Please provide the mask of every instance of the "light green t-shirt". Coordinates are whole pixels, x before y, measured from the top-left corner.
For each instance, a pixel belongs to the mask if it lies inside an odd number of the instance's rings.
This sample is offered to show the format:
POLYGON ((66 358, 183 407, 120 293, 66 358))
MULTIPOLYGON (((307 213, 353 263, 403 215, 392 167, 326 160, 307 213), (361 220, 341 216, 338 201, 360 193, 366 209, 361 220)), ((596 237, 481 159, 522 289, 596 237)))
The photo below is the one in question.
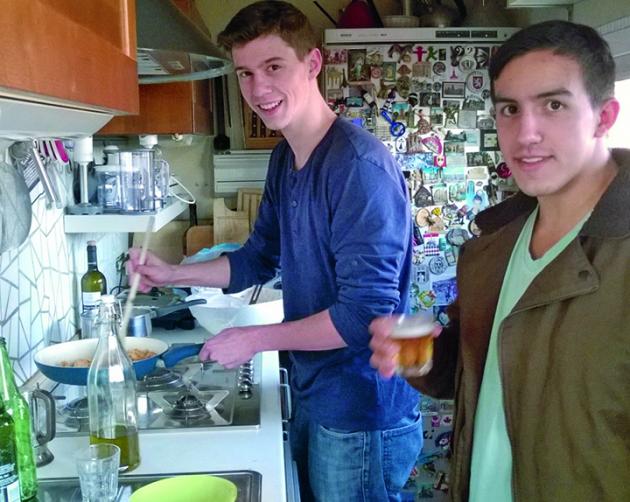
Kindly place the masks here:
POLYGON ((470 490, 469 502, 512 502, 512 451, 506 427, 502 389, 499 368, 498 345, 498 332, 502 322, 509 314, 535 277, 552 261, 557 257, 576 236, 590 214, 585 217, 539 259, 533 260, 529 251, 532 233, 538 212, 538 206, 528 218, 514 247, 504 278, 493 323, 487 356, 474 424, 470 490))

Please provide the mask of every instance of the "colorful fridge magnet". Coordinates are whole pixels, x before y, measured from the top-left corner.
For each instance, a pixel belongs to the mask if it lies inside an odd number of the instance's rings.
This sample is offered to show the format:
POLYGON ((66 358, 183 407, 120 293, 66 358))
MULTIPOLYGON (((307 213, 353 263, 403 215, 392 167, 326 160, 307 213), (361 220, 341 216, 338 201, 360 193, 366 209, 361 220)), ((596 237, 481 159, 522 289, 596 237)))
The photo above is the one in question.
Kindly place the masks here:
POLYGON ((406 130, 406 126, 401 122, 393 120, 387 111, 383 109, 381 112, 381 116, 390 124, 390 134, 394 137, 398 137, 403 136, 406 130))
POLYGON ((477 94, 481 93, 486 86, 487 82, 487 77, 485 73, 477 70, 469 74, 466 80, 466 88, 472 93, 477 94))
POLYGON ((432 66, 430 62, 417 62, 412 65, 412 77, 416 79, 428 78, 432 78, 432 66))
POLYGON ((382 65, 383 61, 383 56, 379 49, 374 49, 372 50, 368 50, 366 56, 366 63, 372 66, 378 66, 382 65))
POLYGON ((464 129, 472 129, 476 127, 477 117, 477 112, 473 110, 461 109, 458 114, 457 124, 459 128, 464 129))
POLYGON ((442 108, 446 109, 448 108, 456 110, 456 111, 460 109, 461 105, 461 101, 460 100, 452 99, 443 99, 442 102, 442 108))
MULTIPOLYGON (((413 196, 414 206, 425 209, 427 205, 428 206, 433 205, 433 198, 431 193, 426 186, 422 185, 416 192, 413 196)), ((421 215, 421 211, 416 212, 416 222, 421 228, 430 224, 429 217, 430 219, 430 214, 427 210, 425 215, 423 211, 421 215)))
POLYGON ((435 154, 439 155, 443 153, 443 144, 441 138, 437 134, 432 132, 429 135, 422 137, 421 142, 424 147, 428 150, 435 154))
POLYGON ((472 71, 476 69, 477 64, 473 57, 468 55, 462 57, 459 62, 459 68, 462 72, 467 73, 471 72, 472 71))
POLYGON ((370 75, 373 80, 377 80, 381 79, 382 75, 382 67, 373 65, 371 66, 370 67, 370 75))
POLYGON ((444 127, 447 128, 456 128, 458 119, 457 118, 460 111, 458 108, 450 107, 444 107, 445 114, 445 118, 444 127))
POLYGON ((387 82, 394 82, 396 79, 396 62, 384 62, 382 66, 383 70, 383 80, 387 82))
POLYGON ((370 68, 366 61, 366 51, 362 49, 350 49, 348 52, 348 74, 350 81, 357 82, 369 82, 370 78, 370 68))
POLYGON ((440 76, 444 75, 446 72, 446 65, 443 61, 438 61, 434 63, 432 68, 435 75, 440 76))
POLYGON ((426 290, 419 293, 418 299, 420 303, 425 309, 432 308, 435 303, 435 294, 430 290, 426 290))
POLYGON ((464 98, 466 86, 465 82, 456 82, 444 81, 442 87, 442 96, 445 98, 464 98))
POLYGON ((324 64, 328 65, 332 65, 345 64, 347 61, 347 49, 336 49, 326 47, 328 48, 324 48, 324 64))
POLYGON ((482 129, 480 133, 480 151, 499 151, 499 145, 497 131, 493 129, 482 129))
POLYGON ((487 68, 490 56, 490 47, 475 47, 474 57, 477 65, 477 69, 482 69, 487 68))
POLYGON ((337 67, 333 66, 328 66, 326 69, 326 81, 327 89, 330 90, 336 89, 340 89, 343 74, 341 69, 337 67))
POLYGON ((463 45, 458 45, 450 47, 450 62, 452 67, 458 67, 461 59, 464 55, 465 51, 463 45))
POLYGON ((425 206, 431 205, 433 202, 432 196, 431 196, 429 191, 424 187, 421 188, 414 197, 415 202, 417 207, 422 207, 416 212, 415 219, 415 223, 420 229, 429 227, 433 220, 433 217, 430 212, 425 206), (429 204, 424 204, 424 206, 420 206, 417 202, 416 198, 418 194, 423 188, 427 191, 423 193, 426 195, 424 201, 431 203, 429 204), (429 197, 426 197, 427 192, 429 197))
POLYGON ((503 179, 507 179, 512 175, 511 171, 505 162, 500 162, 496 167, 496 171, 499 178, 503 179))
MULTIPOLYGON (((457 295, 456 279, 454 277, 445 280, 437 281, 433 281, 432 288, 436 296, 435 306, 445 306, 451 304, 455 299, 457 295)), ((432 273, 431 264, 434 260, 442 261, 442 257, 438 256, 431 259, 429 263, 429 268, 432 273)), ((446 267, 442 270, 446 272, 446 267)), ((445 259, 443 264, 446 264, 445 259)), ((439 273, 434 275, 440 275, 439 273)))
POLYGON ((468 110, 481 111, 485 110, 486 105, 485 100, 475 95, 468 95, 464 100, 462 104, 462 110, 468 110))
POLYGON ((429 115, 430 119, 430 123, 434 126, 442 126, 444 123, 444 110, 439 107, 431 107, 429 115))

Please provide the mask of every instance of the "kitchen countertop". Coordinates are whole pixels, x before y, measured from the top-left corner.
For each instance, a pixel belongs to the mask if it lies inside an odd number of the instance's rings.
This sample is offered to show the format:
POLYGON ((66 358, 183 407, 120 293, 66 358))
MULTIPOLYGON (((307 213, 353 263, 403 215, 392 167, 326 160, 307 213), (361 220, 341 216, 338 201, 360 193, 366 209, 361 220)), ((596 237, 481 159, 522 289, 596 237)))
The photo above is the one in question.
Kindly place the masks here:
MULTIPOLYGON (((173 473, 255 470, 262 475, 262 502, 286 502, 286 490, 279 380, 279 366, 277 352, 265 352, 256 356, 262 358, 261 370, 255 380, 260 379, 262 393, 261 404, 261 427, 243 427, 167 430, 140 430, 140 445, 141 463, 130 475, 173 473)), ((55 458, 51 463, 38 469, 38 477, 42 479, 76 477, 73 455, 78 449, 87 445, 87 436, 57 437, 48 445, 55 458)), ((199 343, 207 338, 208 332, 200 327, 190 331, 154 329, 151 336, 169 343, 199 343)))

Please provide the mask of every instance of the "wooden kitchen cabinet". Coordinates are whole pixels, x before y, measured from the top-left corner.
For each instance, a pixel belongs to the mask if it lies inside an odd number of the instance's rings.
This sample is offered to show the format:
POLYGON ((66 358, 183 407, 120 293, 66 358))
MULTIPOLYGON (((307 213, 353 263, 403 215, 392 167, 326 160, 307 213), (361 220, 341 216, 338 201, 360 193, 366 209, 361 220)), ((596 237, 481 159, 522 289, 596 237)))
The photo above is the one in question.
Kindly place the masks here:
POLYGON ((99 135, 158 134, 188 133, 193 134, 212 134, 211 107, 211 89, 209 80, 199 81, 140 85, 140 97, 139 114, 115 117, 95 134, 99 135))
POLYGON ((106 110, 115 114, 137 113, 139 100, 136 58, 136 21, 135 0, 92 0, 85 2, 74 0, 0 0, 0 43, 3 67, 0 71, 0 95, 72 105, 79 108, 106 110))
MULTIPOLYGON (((139 86, 139 115, 116 117, 95 134, 102 135, 159 134, 171 134, 175 133, 192 134, 213 134, 212 105, 212 86, 209 79, 186 82, 158 84, 145 84, 139 86)), ((193 0, 172 0, 188 17, 203 30, 207 31, 202 19, 194 4, 193 0)))

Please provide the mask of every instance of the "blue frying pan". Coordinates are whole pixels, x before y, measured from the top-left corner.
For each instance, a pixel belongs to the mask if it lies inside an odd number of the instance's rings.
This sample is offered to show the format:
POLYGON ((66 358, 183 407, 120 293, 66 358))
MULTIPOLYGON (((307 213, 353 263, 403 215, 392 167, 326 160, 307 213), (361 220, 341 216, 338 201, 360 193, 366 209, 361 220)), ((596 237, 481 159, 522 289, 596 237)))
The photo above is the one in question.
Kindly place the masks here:
MULTIPOLYGON (((92 359, 98 342, 98 338, 91 338, 52 345, 41 350, 35 354, 34 359, 36 365, 45 376, 56 382, 73 385, 86 385, 89 367, 74 367, 60 366, 63 361, 73 362, 80 359, 92 359)), ((204 344, 193 344, 180 346, 169 349, 168 344, 155 338, 143 337, 126 337, 124 341, 125 350, 136 349, 147 350, 155 352, 154 356, 133 362, 133 366, 137 379, 141 379, 155 368, 158 359, 163 359, 165 367, 171 367, 184 358, 197 355, 204 344)))

